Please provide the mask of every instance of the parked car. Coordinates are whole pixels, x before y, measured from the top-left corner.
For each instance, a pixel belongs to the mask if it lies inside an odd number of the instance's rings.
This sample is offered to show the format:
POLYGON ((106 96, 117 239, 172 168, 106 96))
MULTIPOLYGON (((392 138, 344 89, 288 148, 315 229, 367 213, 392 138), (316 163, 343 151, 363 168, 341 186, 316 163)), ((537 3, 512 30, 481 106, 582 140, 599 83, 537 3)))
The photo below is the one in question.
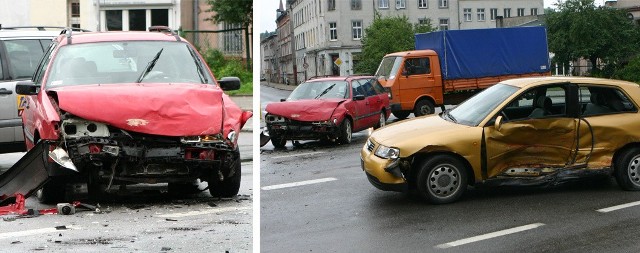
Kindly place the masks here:
POLYGON ((240 109, 222 90, 239 89, 240 80, 234 77, 216 80, 195 48, 175 33, 141 32, 73 33, 68 30, 53 41, 37 68, 32 80, 18 83, 16 89, 18 93, 27 96, 22 118, 27 148, 31 150, 35 145, 45 145, 49 152, 48 168, 51 179, 37 195, 44 202, 57 202, 64 198, 67 185, 87 184, 90 196, 99 198, 114 185, 124 185, 136 183, 168 183, 170 193, 193 193, 198 191, 197 179, 207 181, 210 195, 225 197, 235 196, 239 190, 241 174, 240 156, 237 143, 238 134, 252 113, 240 109))
POLYGON ((24 96, 15 94, 15 86, 18 81, 30 79, 44 52, 50 44, 52 39, 60 33, 61 29, 35 29, 7 27, 0 27, 0 153, 26 151, 22 130, 22 122, 18 113, 25 107, 25 101, 24 96))
POLYGON ((362 167, 371 184, 382 190, 401 191, 416 191, 427 201, 438 204, 453 202, 460 198, 468 185, 524 186, 541 185, 555 185, 571 180, 594 176, 613 175, 622 189, 634 191, 640 190, 640 138, 640 117, 638 110, 640 91, 638 84, 622 81, 590 78, 546 77, 507 80, 491 87, 457 106, 440 114, 407 120, 373 132, 361 151, 362 167))
POLYGON ((390 114, 388 95, 372 76, 353 76, 351 77, 334 77, 313 79, 300 84, 288 97, 280 102, 266 104, 266 112, 265 119, 268 131, 272 144, 277 148, 283 148, 288 140, 331 140, 346 144, 351 142, 352 133, 373 127, 377 128, 384 126, 390 114))

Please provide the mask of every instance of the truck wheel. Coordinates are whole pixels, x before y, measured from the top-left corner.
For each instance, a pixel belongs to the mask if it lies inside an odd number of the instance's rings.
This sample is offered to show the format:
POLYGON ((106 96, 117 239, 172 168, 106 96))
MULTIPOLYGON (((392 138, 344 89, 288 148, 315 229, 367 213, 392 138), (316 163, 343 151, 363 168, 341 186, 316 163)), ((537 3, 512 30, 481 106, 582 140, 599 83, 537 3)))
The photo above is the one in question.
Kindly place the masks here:
POLYGON ((614 174, 617 182, 623 190, 632 191, 636 191, 640 190, 640 148, 634 147, 624 151, 624 152, 619 155, 615 161, 615 170, 614 174))
POLYGON ((436 111, 434 109, 434 105, 431 101, 424 99, 422 99, 417 102, 414 108, 414 115, 417 117, 425 115, 432 114, 436 111))
POLYGON ((380 114, 380 116, 378 122, 376 126, 374 126, 374 129, 377 129, 382 127, 386 125, 386 116, 383 110, 380 114))
POLYGON ((168 193, 175 196, 186 195, 195 194, 200 192, 199 186, 199 182, 196 180, 192 182, 172 183, 168 183, 168 193))
MULTIPOLYGON (((235 173, 230 177, 225 177, 222 182, 217 175, 213 175, 211 180, 208 182, 209 186, 209 190, 210 194, 214 197, 223 197, 227 198, 236 196, 239 191, 241 180, 241 161, 238 153, 238 158, 230 166, 234 166, 235 173)), ((236 152, 240 153, 239 152, 236 148, 236 152)))
POLYGON ((54 204, 59 203, 65 201, 66 189, 67 184, 65 179, 57 177, 52 177, 43 187, 36 192, 36 197, 40 203, 47 204, 54 204))
POLYGON ((409 115, 412 112, 408 111, 392 111, 392 114, 397 118, 403 120, 401 119, 406 119, 409 115))
POLYGON ((271 137, 271 141, 272 145, 276 148, 284 148, 286 144, 287 141, 285 137, 283 137, 276 135, 272 135, 271 137))
POLYGON ((345 118, 342 123, 340 129, 340 135, 338 139, 341 144, 350 144, 352 139, 352 130, 351 123, 349 119, 345 118))
POLYGON ((436 155, 422 162, 419 169, 417 182, 416 182, 418 190, 422 198, 433 204, 443 204, 453 202, 460 198, 466 189, 467 183, 467 171, 463 164, 456 158, 446 155, 436 155))

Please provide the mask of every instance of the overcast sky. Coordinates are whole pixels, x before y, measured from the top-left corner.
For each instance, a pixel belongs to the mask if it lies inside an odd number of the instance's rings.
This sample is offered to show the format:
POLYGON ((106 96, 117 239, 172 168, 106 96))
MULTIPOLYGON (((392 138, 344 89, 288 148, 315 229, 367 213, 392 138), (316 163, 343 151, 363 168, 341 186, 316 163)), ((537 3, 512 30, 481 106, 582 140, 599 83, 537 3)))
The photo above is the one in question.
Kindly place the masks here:
MULTIPOLYGON (((275 31, 276 27, 275 19, 276 17, 276 9, 278 9, 280 1, 282 1, 285 8, 286 8, 286 0, 254 0, 254 3, 257 3, 258 6, 254 6, 254 10, 255 14, 258 18, 254 18, 254 22, 259 22, 257 25, 260 33, 267 31, 275 31)), ((544 8, 551 7, 559 0, 544 0, 544 8)), ((595 0, 596 4, 601 5, 603 4, 604 0, 595 0)), ((340 1, 348 1, 346 0, 337 0, 340 1)))

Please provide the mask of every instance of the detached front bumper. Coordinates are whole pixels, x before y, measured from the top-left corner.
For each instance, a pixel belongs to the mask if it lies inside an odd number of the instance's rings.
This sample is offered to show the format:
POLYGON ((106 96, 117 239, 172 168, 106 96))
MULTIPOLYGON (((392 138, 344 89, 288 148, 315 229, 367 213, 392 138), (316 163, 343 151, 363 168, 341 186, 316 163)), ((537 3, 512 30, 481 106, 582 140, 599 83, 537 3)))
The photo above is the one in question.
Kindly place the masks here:
POLYGON ((337 125, 330 123, 306 122, 288 122, 286 123, 267 123, 267 126, 270 136, 275 136, 284 137, 290 140, 311 140, 327 138, 337 138, 339 134, 339 128, 337 125))
POLYGON ((365 144, 361 151, 361 166, 371 184, 380 190, 389 191, 406 192, 408 189, 408 184, 405 178, 397 175, 401 175, 399 170, 398 163, 393 164, 392 160, 380 158, 375 155, 373 151, 376 147, 370 148, 365 144))

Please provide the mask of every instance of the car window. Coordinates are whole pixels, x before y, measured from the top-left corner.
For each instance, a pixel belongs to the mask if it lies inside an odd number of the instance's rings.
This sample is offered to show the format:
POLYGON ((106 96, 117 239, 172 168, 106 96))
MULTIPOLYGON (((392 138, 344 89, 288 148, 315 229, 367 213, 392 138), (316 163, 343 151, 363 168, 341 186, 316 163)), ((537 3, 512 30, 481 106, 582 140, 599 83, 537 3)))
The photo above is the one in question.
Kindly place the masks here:
POLYGON ((547 86, 539 87, 526 91, 513 101, 506 106, 501 112, 501 115, 505 117, 504 120, 509 121, 513 121, 536 118, 559 117, 565 116, 566 112, 566 91, 563 86, 558 85, 554 86, 547 86))
POLYGON ((357 81, 352 81, 352 88, 353 96, 361 95, 366 96, 366 93, 363 88, 361 83, 356 80, 357 81))
POLYGON ((198 70, 199 61, 189 48, 188 43, 163 41, 117 41, 113 42, 104 42, 66 45, 60 48, 55 58, 47 82, 47 87, 54 87, 72 85, 116 83, 133 83, 138 81, 144 72, 147 72, 139 82, 146 83, 213 83, 212 78, 207 71, 202 70, 202 72, 198 70), (156 56, 158 60, 151 64, 156 56))
POLYGON ((40 40, 30 39, 23 39, 19 40, 5 40, 5 46, 7 53, 10 70, 14 79, 23 79, 30 78, 33 74, 44 52, 40 40))
POLYGON ((360 87, 362 88, 364 93, 363 94, 368 97, 377 95, 377 93, 375 89, 373 87, 372 83, 370 79, 363 79, 361 80, 356 80, 356 82, 360 83, 360 87))
POLYGON ((347 89, 347 83, 344 81, 333 81, 318 81, 306 82, 299 85, 289 96, 286 100, 292 101, 304 99, 315 99, 338 98, 348 98, 347 89))
POLYGON ((33 82, 37 84, 41 84, 42 82, 43 77, 49 62, 50 62, 52 56, 52 52, 56 49, 57 43, 50 43, 48 48, 47 49, 45 54, 38 64, 36 71, 33 76, 33 82))
POLYGON ((372 79, 368 81, 370 81, 375 91, 379 94, 386 93, 385 89, 380 84, 377 79, 372 79))
POLYGON ((625 94, 618 89, 609 87, 581 86, 579 89, 579 95, 582 114, 584 116, 611 114, 615 113, 637 111, 634 105, 625 94))
POLYGON ((430 68, 430 62, 429 58, 410 58, 412 59, 408 59, 405 61, 404 70, 405 70, 407 75, 414 75, 429 74, 431 73, 430 68))
MULTIPOLYGON (((0 80, 4 80, 3 67, 2 57, 2 53, 0 49, 0 80)), ((0 42, 1 44, 1 40, 0 42)), ((1 50, 1 46, 0 48, 1 50)))

